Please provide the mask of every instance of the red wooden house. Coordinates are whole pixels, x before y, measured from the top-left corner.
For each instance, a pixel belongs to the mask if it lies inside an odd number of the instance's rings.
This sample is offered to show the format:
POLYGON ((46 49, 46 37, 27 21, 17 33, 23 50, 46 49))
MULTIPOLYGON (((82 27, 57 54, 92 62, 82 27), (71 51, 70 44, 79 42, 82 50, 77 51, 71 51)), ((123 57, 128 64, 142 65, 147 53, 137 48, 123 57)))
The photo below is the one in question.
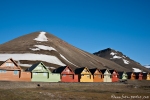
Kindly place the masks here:
POLYGON ((60 77, 61 75, 60 79, 61 77, 61 82, 78 82, 78 75, 75 75, 74 71, 68 66, 63 66, 65 67, 60 67, 54 70, 53 73, 60 73, 61 74, 60 77))
POLYGON ((31 76, 31 73, 29 72, 23 72, 20 66, 11 58, 7 60, 0 65, 0 80, 11 81, 31 81, 31 77, 30 79, 31 76))
POLYGON ((118 82, 119 78, 119 75, 117 71, 115 70, 109 70, 111 74, 112 82, 118 82))
POLYGON ((141 80, 145 79, 145 81, 147 77, 147 73, 139 72, 134 74, 136 75, 136 79, 141 80))

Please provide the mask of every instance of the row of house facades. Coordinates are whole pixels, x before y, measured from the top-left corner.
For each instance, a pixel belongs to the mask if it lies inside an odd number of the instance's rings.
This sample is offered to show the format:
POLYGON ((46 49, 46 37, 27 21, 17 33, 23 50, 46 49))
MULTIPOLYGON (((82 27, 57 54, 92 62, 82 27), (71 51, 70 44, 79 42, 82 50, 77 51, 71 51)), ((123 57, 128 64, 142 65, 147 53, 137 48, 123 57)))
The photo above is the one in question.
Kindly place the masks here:
POLYGON ((102 70, 96 68, 90 69, 86 68, 88 67, 77 68, 77 69, 73 71, 69 66, 66 66, 60 67, 52 71, 51 71, 41 62, 35 64, 28 68, 24 71, 21 68, 12 58, 11 58, 7 60, 0 65, 0 80, 3 81, 14 81, 39 82, 118 82, 119 80, 120 79, 125 80, 129 79, 134 80, 138 79, 139 80, 150 80, 150 73, 145 73, 123 72, 117 72, 117 70, 102 69, 102 70))

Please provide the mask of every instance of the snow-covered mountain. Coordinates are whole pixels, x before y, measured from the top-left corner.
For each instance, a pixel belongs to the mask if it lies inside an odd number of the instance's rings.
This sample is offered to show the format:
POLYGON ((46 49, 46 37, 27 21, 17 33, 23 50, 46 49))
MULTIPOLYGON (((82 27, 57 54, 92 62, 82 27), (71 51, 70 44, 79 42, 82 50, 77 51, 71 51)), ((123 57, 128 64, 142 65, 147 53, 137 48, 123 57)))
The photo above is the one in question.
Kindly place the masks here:
POLYGON ((144 67, 149 68, 150 68, 150 65, 144 65, 144 67))
POLYGON ((95 53, 93 54, 98 56, 114 62, 120 65, 125 68, 126 68, 135 72, 146 72, 150 71, 139 63, 131 59, 125 55, 123 53, 110 48, 109 48, 102 50, 95 53))
POLYGON ((1 63, 7 59, 10 58, 12 58, 17 61, 19 65, 23 68, 25 68, 29 67, 33 64, 40 61, 44 62, 44 64, 48 67, 52 69, 54 69, 61 66, 65 66, 68 65, 74 69, 80 67, 96 68, 95 67, 102 69, 106 68, 115 69, 116 69, 120 71, 130 71, 130 70, 119 65, 111 61, 94 55, 77 48, 60 39, 53 35, 49 33, 41 31, 42 32, 36 32, 28 34, 24 36, 19 37, 15 39, 0 45, 0 61, 1 63))

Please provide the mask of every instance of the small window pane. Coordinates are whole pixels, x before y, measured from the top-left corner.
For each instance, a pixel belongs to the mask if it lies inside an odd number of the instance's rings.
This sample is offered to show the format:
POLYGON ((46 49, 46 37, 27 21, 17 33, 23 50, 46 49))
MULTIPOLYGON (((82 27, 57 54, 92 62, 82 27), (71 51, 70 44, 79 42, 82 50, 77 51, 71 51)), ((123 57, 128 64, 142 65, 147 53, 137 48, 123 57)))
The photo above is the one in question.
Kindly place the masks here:
POLYGON ((43 73, 43 76, 47 76, 47 73, 43 73))
POLYGON ((19 71, 14 71, 14 75, 18 75, 19 71))

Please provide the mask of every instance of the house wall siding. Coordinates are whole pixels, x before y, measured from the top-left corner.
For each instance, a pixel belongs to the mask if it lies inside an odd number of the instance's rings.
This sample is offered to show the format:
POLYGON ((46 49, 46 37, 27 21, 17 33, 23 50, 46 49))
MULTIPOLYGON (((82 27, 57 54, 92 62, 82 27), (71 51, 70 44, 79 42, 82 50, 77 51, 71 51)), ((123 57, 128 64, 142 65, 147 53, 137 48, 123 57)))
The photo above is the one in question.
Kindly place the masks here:
POLYGON ((30 82, 31 80, 31 73, 29 72, 21 72, 20 79, 20 81, 25 81, 30 82))
POLYGON ((60 76, 60 74, 58 74, 50 73, 49 76, 49 82, 60 82, 61 81, 60 76))
POLYGON ((0 80, 13 81, 19 81, 20 77, 19 79, 20 70, 16 76, 14 73, 14 71, 6 71, 6 73, 0 73, 0 80))
POLYGON ((85 75, 83 76, 81 75, 80 83, 81 82, 93 82, 93 75, 90 75, 90 78, 89 75, 85 75))
POLYGON ((150 74, 147 74, 147 76, 146 80, 150 80, 150 74))
POLYGON ((93 75, 93 82, 103 82, 103 76, 100 74, 96 74, 98 75, 93 75))
POLYGON ((49 82, 49 78, 47 77, 49 77, 47 73, 47 75, 44 75, 44 73, 32 73, 32 77, 31 81, 36 82, 49 82))

